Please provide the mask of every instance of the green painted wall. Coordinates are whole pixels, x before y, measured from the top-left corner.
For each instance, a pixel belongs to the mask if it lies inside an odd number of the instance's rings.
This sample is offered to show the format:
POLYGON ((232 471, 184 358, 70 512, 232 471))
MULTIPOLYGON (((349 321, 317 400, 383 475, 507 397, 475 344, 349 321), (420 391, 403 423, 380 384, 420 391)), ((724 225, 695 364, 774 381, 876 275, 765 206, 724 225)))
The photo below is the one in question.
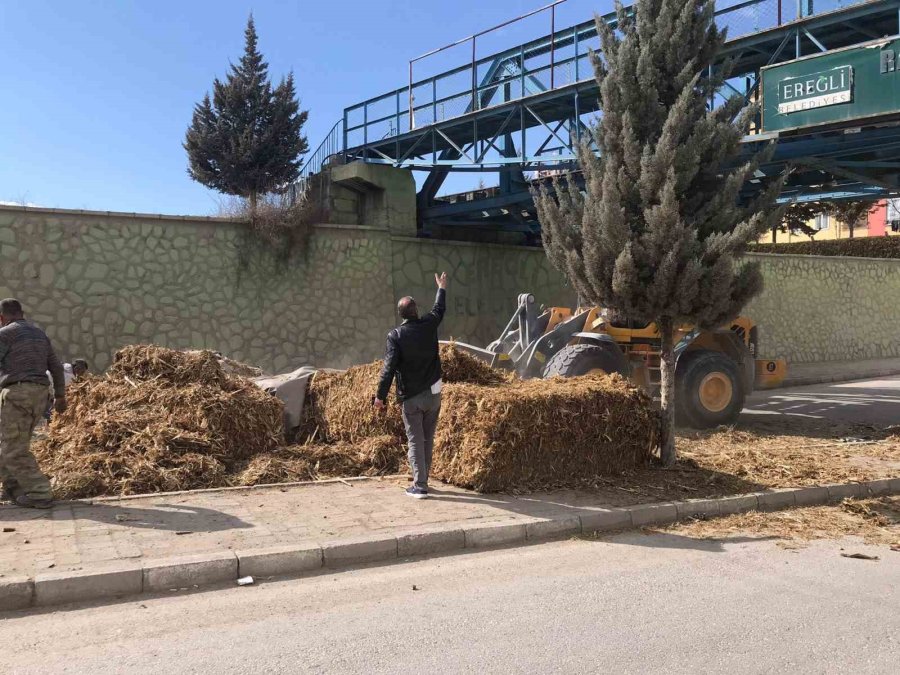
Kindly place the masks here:
MULTIPOLYGON (((442 335, 484 346, 497 336, 514 310, 518 293, 533 292, 541 304, 572 304, 573 297, 540 250, 510 246, 426 240, 394 235, 383 229, 335 225, 314 228, 306 253, 281 269, 267 252, 254 251, 241 262, 242 225, 222 220, 0 207, 0 295, 21 298, 30 317, 46 328, 64 359, 86 357, 96 369, 107 367, 115 350, 128 343, 152 342, 176 348, 211 348, 278 373, 307 364, 340 367, 381 357, 385 334, 395 323, 394 305, 402 295, 413 294, 426 309, 434 294, 433 272, 446 270, 450 276, 449 307, 442 335)), ((767 289, 745 312, 761 324, 761 354, 801 362, 900 357, 900 261, 756 255, 763 265, 767 289)))

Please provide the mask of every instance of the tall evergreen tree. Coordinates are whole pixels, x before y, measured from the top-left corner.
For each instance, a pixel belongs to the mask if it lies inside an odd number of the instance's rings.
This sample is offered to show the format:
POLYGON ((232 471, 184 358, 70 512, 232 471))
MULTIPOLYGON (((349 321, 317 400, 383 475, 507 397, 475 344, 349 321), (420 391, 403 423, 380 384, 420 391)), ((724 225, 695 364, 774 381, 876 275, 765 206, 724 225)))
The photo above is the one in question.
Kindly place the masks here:
POLYGON ((224 82, 214 79, 212 101, 208 93, 196 106, 183 145, 189 156, 188 174, 195 180, 222 193, 244 197, 250 201, 251 212, 255 212, 258 196, 263 193, 275 191, 295 180, 299 172, 301 156, 308 150, 307 140, 301 133, 309 112, 299 110, 292 72, 273 89, 268 72, 268 65, 259 51, 255 25, 251 13, 245 31, 245 52, 237 65, 232 65, 224 82))
POLYGON ((592 132, 599 154, 584 145, 578 154, 586 185, 583 195, 572 180, 535 195, 548 259, 568 277, 582 299, 638 320, 657 322, 661 337, 662 460, 668 465, 674 462, 674 332, 683 321, 707 328, 719 327, 734 318, 763 285, 758 264, 740 260, 746 245, 759 239, 781 215, 774 203, 782 185, 777 181, 747 204, 740 204, 740 192, 762 162, 762 154, 740 161, 740 143, 755 113, 739 96, 710 111, 708 104, 728 73, 724 67, 709 73, 726 37, 714 24, 714 0, 636 0, 633 15, 617 3, 617 32, 597 18, 602 52, 592 56, 600 93, 601 115, 592 132))

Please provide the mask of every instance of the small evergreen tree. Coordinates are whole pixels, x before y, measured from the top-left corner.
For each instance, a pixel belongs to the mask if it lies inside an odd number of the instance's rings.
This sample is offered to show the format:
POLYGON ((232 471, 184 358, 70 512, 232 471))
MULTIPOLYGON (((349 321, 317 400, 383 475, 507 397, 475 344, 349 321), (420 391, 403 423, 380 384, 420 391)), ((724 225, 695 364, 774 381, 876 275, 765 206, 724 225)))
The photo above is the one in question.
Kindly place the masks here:
POLYGON ((245 32, 245 52, 237 65, 233 65, 224 82, 214 79, 212 101, 208 93, 196 106, 183 145, 189 156, 188 173, 192 179, 220 192, 249 199, 251 213, 255 213, 259 194, 278 190, 297 179, 301 157, 308 149, 307 139, 300 133, 308 117, 307 111, 299 111, 292 72, 273 89, 268 73, 268 66, 258 49, 255 26, 251 13, 245 32))
POLYGON ((741 142, 755 113, 739 96, 712 110, 707 106, 727 75, 727 68, 710 72, 726 36, 714 25, 714 0, 636 0, 633 16, 617 2, 618 34, 598 18, 602 52, 592 56, 600 93, 601 117, 592 132, 599 154, 583 146, 578 159, 586 181, 583 195, 572 180, 555 186, 555 197, 546 189, 534 195, 549 261, 565 273, 582 300, 603 306, 637 320, 657 322, 661 337, 662 461, 669 466, 675 461, 674 422, 675 331, 683 321, 714 329, 732 320, 763 285, 759 264, 740 260, 747 245, 760 239, 782 215, 774 204, 782 184, 776 181, 746 205, 739 200, 742 189, 764 159, 759 155, 741 161, 741 142))

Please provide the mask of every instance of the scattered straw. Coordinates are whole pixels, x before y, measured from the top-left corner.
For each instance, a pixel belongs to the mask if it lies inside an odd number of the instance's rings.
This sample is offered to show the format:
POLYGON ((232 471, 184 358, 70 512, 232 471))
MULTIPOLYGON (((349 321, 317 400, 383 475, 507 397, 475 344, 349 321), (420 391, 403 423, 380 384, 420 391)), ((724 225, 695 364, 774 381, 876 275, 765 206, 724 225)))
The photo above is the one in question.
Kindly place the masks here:
POLYGON ((667 527, 663 531, 697 539, 725 539, 737 536, 750 536, 760 538, 777 538, 790 547, 802 546, 806 542, 817 539, 828 539, 856 536, 871 544, 895 544, 900 541, 900 497, 886 497, 867 500, 845 500, 841 505, 800 508, 768 513, 752 512, 703 521, 699 520, 667 527))
POLYGON ((896 474, 900 467, 900 441, 885 431, 873 428, 792 417, 783 417, 773 421, 751 420, 734 427, 707 432, 683 431, 677 442, 680 457, 703 469, 732 476, 746 482, 769 487, 791 487, 836 482, 860 481, 896 474))
POLYGON ((406 455, 391 436, 377 436, 353 445, 340 443, 330 445, 312 444, 286 447, 275 452, 258 455, 252 459, 238 476, 234 483, 244 485, 312 480, 323 478, 389 475, 400 472, 406 455))

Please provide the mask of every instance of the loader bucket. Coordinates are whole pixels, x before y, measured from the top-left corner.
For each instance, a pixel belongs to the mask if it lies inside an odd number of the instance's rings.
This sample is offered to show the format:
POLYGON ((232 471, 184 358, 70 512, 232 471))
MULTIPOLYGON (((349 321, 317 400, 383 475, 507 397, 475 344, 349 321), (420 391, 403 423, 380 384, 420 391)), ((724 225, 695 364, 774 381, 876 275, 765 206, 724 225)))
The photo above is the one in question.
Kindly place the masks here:
POLYGON ((454 341, 440 341, 440 345, 445 345, 452 346, 484 362, 493 367, 502 369, 511 370, 514 365, 508 354, 496 353, 483 348, 468 344, 454 341))

